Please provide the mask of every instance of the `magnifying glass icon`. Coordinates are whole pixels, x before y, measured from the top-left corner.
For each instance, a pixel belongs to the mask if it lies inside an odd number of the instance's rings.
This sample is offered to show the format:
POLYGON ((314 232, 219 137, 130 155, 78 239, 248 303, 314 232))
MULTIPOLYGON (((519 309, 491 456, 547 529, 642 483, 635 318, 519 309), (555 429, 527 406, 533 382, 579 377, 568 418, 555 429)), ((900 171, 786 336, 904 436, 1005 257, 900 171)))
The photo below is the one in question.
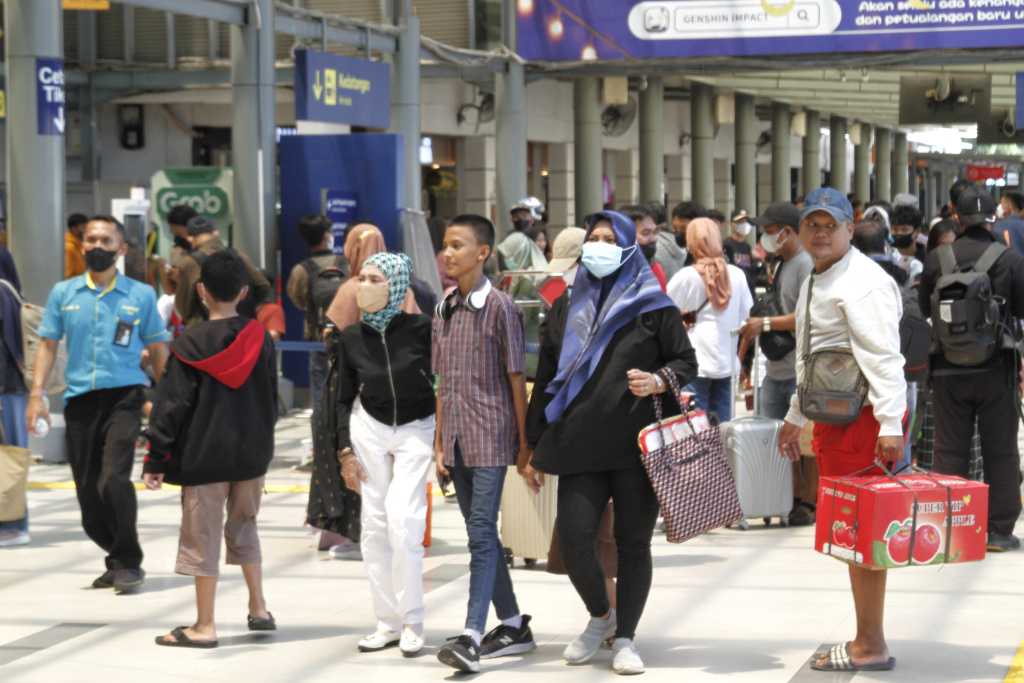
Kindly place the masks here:
POLYGON ((797 17, 799 21, 807 22, 809 19, 808 13, 806 9, 802 9, 797 11, 797 17))

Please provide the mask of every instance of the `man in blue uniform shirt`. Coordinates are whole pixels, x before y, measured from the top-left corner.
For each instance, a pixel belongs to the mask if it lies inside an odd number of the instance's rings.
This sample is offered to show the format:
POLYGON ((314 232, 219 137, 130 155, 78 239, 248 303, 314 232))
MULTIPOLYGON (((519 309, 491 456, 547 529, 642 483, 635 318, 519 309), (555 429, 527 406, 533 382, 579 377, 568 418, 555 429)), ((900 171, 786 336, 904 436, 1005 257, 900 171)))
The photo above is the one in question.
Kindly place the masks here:
POLYGON ((118 274, 115 262, 128 251, 123 225, 110 216, 96 216, 88 222, 83 242, 87 273, 56 284, 51 292, 38 331, 42 340, 34 365, 33 382, 26 417, 29 429, 34 432, 37 419, 50 420, 42 389, 52 368, 59 341, 66 336, 68 351, 64 393, 67 449, 86 534, 106 552, 106 571, 92 583, 95 588, 114 588, 118 593, 135 588, 143 583, 142 554, 136 529, 137 503, 131 476, 134 459, 134 445, 140 429, 145 374, 140 366, 143 350, 148 349, 156 378, 161 377, 167 356, 165 342, 169 337, 157 312, 155 292, 150 286, 118 274))

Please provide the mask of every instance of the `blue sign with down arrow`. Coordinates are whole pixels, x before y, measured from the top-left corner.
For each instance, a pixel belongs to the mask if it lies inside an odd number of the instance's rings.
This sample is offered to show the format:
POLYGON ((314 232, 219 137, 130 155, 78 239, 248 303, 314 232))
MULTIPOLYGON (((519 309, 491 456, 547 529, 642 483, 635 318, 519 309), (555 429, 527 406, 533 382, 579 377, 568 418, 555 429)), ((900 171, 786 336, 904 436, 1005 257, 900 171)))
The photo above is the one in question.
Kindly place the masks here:
POLYGON ((63 60, 59 58, 36 58, 37 104, 38 135, 63 135, 65 131, 65 81, 63 60))
POLYGON ((321 52, 300 50, 295 52, 295 103, 297 120, 321 121, 379 128, 387 128, 390 124, 390 66, 386 63, 335 55, 321 52))

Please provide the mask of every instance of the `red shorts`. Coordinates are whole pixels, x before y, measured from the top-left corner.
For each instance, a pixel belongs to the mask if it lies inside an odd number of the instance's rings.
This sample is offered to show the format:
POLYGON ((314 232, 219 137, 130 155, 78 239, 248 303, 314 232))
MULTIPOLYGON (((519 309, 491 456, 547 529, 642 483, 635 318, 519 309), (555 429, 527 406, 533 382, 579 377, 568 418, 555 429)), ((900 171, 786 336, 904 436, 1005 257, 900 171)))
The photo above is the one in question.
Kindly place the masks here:
POLYGON ((812 448, 817 460, 820 475, 830 477, 849 476, 874 465, 876 448, 880 427, 873 414, 873 407, 869 405, 864 407, 858 419, 849 425, 839 426, 816 423, 813 432, 812 448))

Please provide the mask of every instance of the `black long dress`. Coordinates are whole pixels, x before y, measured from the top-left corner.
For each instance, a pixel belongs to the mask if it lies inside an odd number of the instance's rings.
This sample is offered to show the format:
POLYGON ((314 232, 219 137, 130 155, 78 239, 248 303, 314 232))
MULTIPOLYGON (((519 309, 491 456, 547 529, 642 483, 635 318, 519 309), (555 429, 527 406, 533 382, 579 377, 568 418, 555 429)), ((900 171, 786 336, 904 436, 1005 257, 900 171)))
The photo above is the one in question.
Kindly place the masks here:
POLYGON ((338 447, 337 433, 340 380, 336 359, 339 332, 333 330, 326 340, 327 349, 330 355, 329 368, 315 424, 313 437, 314 455, 306 522, 311 526, 336 533, 358 542, 361 534, 361 495, 345 487, 337 455, 338 447))

